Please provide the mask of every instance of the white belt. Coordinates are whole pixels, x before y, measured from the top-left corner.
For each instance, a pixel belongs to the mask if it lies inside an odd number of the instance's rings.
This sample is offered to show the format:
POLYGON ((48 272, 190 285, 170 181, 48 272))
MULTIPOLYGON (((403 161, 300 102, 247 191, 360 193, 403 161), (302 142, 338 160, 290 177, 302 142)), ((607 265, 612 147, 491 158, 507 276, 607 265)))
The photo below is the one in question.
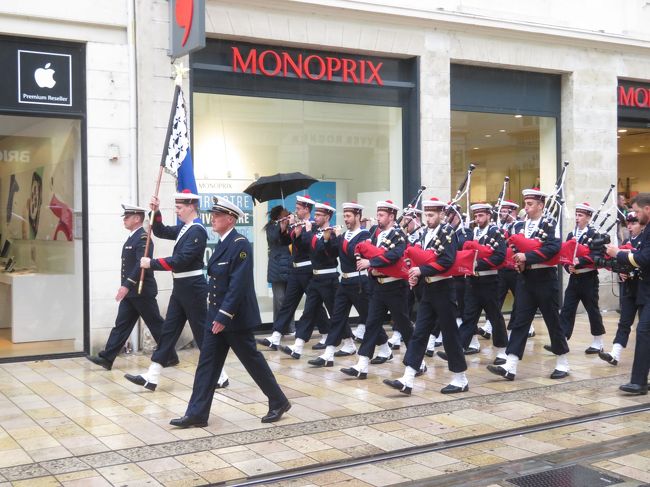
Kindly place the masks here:
POLYGON ((476 275, 480 277, 483 276, 495 275, 498 274, 498 270, 487 270, 485 271, 480 271, 476 272, 476 275))
POLYGON ((198 269, 196 270, 189 271, 178 273, 173 273, 172 272, 173 278, 183 278, 195 276, 203 275, 203 271, 202 269, 198 269))
POLYGON ((304 262, 293 263, 293 267, 296 268, 298 268, 312 265, 311 261, 302 261, 304 262))
POLYGON ((429 284, 447 279, 449 279, 453 276, 427 276, 429 277, 425 277, 425 282, 429 284))
POLYGON ((581 274, 591 272, 595 272, 596 270, 597 269, 586 268, 583 268, 579 269, 575 269, 574 272, 576 274, 581 274))
POLYGON ((313 272, 314 275, 329 274, 335 273, 337 272, 337 268, 331 268, 327 269, 314 269, 313 272))
POLYGON ((359 271, 348 273, 343 273, 342 272, 341 277, 347 279, 359 276, 367 276, 368 274, 367 270, 362 270, 364 271, 359 271))
POLYGON ((545 264, 533 264, 531 265, 530 265, 529 269, 537 269, 548 268, 552 268, 556 266, 553 266, 545 264))
POLYGON ((401 280, 401 279, 394 277, 377 277, 376 279, 379 284, 384 284, 401 280))

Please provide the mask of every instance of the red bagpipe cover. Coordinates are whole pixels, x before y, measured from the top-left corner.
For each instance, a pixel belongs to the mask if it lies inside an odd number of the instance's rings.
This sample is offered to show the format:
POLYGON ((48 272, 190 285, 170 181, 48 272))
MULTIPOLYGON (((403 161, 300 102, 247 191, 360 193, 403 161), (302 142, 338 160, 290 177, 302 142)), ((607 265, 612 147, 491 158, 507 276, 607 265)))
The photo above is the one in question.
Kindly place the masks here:
MULTIPOLYGON (((590 251, 589 247, 584 244, 578 244, 575 239, 571 239, 571 240, 563 242, 560 253, 560 265, 572 265, 575 263, 573 261, 574 257, 579 258, 585 257, 589 255, 590 251)), ((584 266, 587 267, 594 267, 592 266, 584 266)))
MULTIPOLYGON (((408 280, 408 271, 409 267, 404 259, 400 258, 398 261, 385 267, 376 268, 374 269, 387 276, 408 280)), ((371 259, 382 255, 386 252, 386 248, 379 248, 372 244, 370 240, 366 240, 359 243, 355 246, 355 252, 366 259, 371 259)))
MULTIPOLYGON (((457 251, 455 260, 451 267, 439 275, 446 277, 473 275, 477 252, 475 249, 457 251)), ((425 250, 419 245, 414 245, 407 248, 404 254, 404 258, 409 260, 412 266, 418 267, 422 265, 430 265, 435 263, 438 256, 433 250, 425 250)))
MULTIPOLYGON (((527 238, 524 234, 520 233, 511 235, 508 239, 508 244, 513 246, 516 248, 516 252, 520 252, 524 253, 538 250, 542 247, 542 242, 536 239, 527 238)), ((550 259, 540 263, 553 266, 560 264, 560 251, 555 255, 550 259)))
MULTIPOLYGON (((494 253, 494 248, 488 245, 484 245, 480 244, 476 241, 470 240, 463 243, 463 250, 477 250, 477 259, 487 259, 494 253)), ((495 268, 499 269, 515 269, 514 252, 510 247, 507 247, 506 252, 506 256, 504 260, 500 265, 495 268)))

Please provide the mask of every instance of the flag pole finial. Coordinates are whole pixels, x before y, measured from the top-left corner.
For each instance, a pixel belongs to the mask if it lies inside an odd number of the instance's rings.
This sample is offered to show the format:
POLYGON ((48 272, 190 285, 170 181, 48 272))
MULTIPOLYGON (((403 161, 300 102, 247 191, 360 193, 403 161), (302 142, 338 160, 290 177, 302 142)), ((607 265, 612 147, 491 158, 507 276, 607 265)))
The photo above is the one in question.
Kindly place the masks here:
POLYGON ((175 84, 178 86, 182 86, 182 80, 185 75, 190 71, 189 68, 185 68, 183 63, 181 62, 177 64, 173 64, 174 72, 175 84))

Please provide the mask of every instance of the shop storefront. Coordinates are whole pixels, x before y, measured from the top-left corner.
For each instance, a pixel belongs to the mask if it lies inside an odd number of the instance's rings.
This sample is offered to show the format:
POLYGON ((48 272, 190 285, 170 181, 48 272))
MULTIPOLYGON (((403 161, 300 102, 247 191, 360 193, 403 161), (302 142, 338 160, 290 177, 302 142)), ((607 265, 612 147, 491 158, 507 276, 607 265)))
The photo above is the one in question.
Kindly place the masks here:
POLYGON ((84 138, 85 124, 85 50, 84 45, 51 41, 46 42, 21 38, 0 37, 0 61, 5 71, 0 79, 0 199, 2 206, 0 223, 0 360, 26 356, 45 356, 80 353, 87 349, 87 322, 88 310, 84 292, 87 287, 84 209, 85 193, 84 138))
MULTIPOLYGON (((284 172, 300 171, 315 177, 319 180, 305 192, 317 201, 328 202, 340 209, 340 203, 353 200, 364 204, 372 216, 376 200, 387 198, 401 204, 416 192, 420 179, 419 153, 418 66, 416 58, 382 58, 357 54, 268 46, 220 40, 208 40, 207 46, 191 57, 191 73, 193 140, 196 178, 200 193, 205 196, 202 205, 208 206, 211 194, 230 198, 247 212, 247 218, 240 222, 240 228, 253 243, 256 269, 255 282, 264 322, 271 321, 272 304, 266 274, 268 248, 263 230, 269 209, 283 201, 276 200, 255 205, 243 189, 260 176, 284 172)), ((296 198, 287 195, 283 203, 291 212, 296 198)))

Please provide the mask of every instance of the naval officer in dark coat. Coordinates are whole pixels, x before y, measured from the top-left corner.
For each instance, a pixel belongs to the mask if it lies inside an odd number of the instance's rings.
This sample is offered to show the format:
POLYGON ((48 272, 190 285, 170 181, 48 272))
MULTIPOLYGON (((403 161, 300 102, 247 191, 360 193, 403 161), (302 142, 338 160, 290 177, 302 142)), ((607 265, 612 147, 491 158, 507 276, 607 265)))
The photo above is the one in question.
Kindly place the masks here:
POLYGON ((221 238, 208 263, 209 289, 208 309, 205 324, 205 335, 194 380, 193 391, 185 415, 170 421, 171 425, 179 427, 202 427, 207 425, 216 383, 228 353, 231 348, 268 399, 269 411, 262 419, 263 423, 278 421, 292 406, 279 386, 263 355, 257 350, 253 330, 262 323, 254 288, 252 247, 249 241, 234 229, 237 220, 245 215, 242 210, 224 198, 214 197, 211 219, 212 228, 221 238))
MULTIPOLYGON (((121 284, 115 297, 119 305, 115 325, 112 329, 103 350, 99 352, 97 356, 87 356, 88 360, 110 371, 114 361, 126 343, 137 321, 141 317, 149 329, 156 343, 160 342, 163 320, 156 300, 157 290, 157 284, 151 270, 145 271, 142 291, 138 295, 138 285, 140 277, 140 260, 145 254, 147 234, 143 227, 146 209, 141 207, 122 203, 124 227, 131 232, 122 248, 121 261, 121 284)), ((178 357, 174 351, 165 366, 178 364, 178 357)), ((151 241, 148 256, 153 254, 154 245, 151 241)))

